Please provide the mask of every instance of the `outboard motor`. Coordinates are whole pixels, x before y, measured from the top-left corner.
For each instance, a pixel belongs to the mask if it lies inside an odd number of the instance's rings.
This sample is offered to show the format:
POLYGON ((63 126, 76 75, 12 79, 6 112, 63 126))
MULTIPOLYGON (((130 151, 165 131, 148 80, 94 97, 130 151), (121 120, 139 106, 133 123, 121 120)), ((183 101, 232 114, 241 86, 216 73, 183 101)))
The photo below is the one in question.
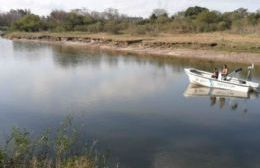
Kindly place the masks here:
POLYGON ((226 80, 230 81, 234 76, 235 75, 241 72, 242 70, 242 68, 239 68, 233 71, 227 75, 226 80))
POLYGON ((252 65, 248 67, 248 69, 247 80, 250 81, 252 80, 252 72, 254 69, 254 64, 252 64, 252 65))

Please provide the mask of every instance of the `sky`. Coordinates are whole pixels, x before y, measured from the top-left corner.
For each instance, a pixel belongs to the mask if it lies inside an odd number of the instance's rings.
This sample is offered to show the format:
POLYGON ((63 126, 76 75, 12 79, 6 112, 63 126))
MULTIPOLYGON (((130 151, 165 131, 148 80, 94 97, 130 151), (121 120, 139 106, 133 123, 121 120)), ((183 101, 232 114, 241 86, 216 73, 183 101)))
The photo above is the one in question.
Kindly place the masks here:
POLYGON ((0 11, 8 11, 11 9, 30 9, 34 13, 41 15, 45 15, 49 14, 52 10, 56 9, 60 9, 68 11, 72 9, 81 8, 85 8, 91 10, 102 11, 108 8, 114 8, 118 9, 120 13, 127 14, 131 16, 140 16, 145 17, 149 16, 154 9, 159 8, 163 8, 167 10, 171 15, 177 12, 185 9, 191 6, 201 6, 206 7, 213 10, 226 11, 231 11, 241 7, 249 9, 249 11, 255 11, 260 8, 260 0, 0 0, 0 11))

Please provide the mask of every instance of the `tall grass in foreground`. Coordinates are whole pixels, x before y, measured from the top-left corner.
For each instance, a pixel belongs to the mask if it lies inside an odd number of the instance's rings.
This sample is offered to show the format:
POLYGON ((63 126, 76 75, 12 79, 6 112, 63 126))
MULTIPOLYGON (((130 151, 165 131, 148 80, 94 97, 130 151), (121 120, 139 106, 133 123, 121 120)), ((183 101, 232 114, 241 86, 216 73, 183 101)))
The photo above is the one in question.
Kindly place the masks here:
POLYGON ((97 141, 89 142, 84 142, 80 141, 80 135, 78 129, 75 128, 72 123, 72 117, 69 116, 64 120, 56 131, 52 132, 48 129, 44 131, 41 135, 33 139, 30 134, 27 130, 21 129, 14 127, 11 133, 4 146, 0 146, 0 168, 103 168, 118 167, 118 164, 113 164, 108 161, 108 155, 103 154, 98 152, 97 147, 97 141))

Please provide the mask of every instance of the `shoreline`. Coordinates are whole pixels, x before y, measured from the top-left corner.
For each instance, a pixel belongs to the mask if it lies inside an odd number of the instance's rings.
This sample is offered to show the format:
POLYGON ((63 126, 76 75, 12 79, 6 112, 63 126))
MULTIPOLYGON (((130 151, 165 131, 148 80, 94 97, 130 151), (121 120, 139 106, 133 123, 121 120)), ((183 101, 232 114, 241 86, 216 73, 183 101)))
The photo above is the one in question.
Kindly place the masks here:
MULTIPOLYGON (((212 61, 217 61, 234 63, 251 64, 260 65, 260 53, 241 52, 214 50, 216 49, 205 49, 202 47, 194 48, 175 46, 176 47, 169 46, 169 43, 162 43, 154 42, 152 43, 146 39, 137 38, 127 39, 112 39, 96 37, 61 37, 43 36, 17 36, 19 35, 11 36, 6 35, 5 38, 15 41, 19 41, 39 43, 58 44, 66 46, 73 46, 97 49, 101 50, 112 51, 131 54, 140 55, 147 55, 159 57, 176 58, 185 58, 212 61)), ((215 43, 211 42, 207 45, 212 46, 216 45, 215 43)), ((185 43, 179 43, 174 45, 182 44, 181 45, 185 43)), ((34 34, 32 33, 28 33, 29 35, 34 34)))

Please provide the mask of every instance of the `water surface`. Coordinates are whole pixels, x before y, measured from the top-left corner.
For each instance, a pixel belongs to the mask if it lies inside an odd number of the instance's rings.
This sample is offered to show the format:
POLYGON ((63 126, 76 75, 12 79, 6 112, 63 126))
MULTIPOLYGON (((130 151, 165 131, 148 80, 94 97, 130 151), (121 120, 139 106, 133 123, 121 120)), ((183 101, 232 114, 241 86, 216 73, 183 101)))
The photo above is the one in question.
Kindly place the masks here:
MULTIPOLYGON (((112 53, 55 45, 16 42, 0 39, 0 138, 3 143, 13 126, 30 130, 34 135, 47 128, 55 128, 67 115, 72 114, 77 122, 84 127, 82 134, 91 139, 97 139, 102 148, 110 150, 112 155, 120 163, 120 167, 133 168, 193 167, 202 168, 214 167, 233 168, 255 168, 260 166, 260 116, 259 107, 260 99, 256 93, 245 95, 239 95, 239 93, 211 91, 206 88, 194 88, 189 86, 188 80, 184 73, 183 67, 193 67, 205 70, 212 70, 214 66, 221 67, 223 63, 192 60, 186 59, 173 59, 150 57, 140 57, 123 54, 112 53)), ((255 67, 254 80, 260 83, 260 67, 255 67)), ((245 69, 246 65, 229 64, 230 70, 241 66, 245 69)), ((245 78, 245 72, 240 76, 245 78)))

